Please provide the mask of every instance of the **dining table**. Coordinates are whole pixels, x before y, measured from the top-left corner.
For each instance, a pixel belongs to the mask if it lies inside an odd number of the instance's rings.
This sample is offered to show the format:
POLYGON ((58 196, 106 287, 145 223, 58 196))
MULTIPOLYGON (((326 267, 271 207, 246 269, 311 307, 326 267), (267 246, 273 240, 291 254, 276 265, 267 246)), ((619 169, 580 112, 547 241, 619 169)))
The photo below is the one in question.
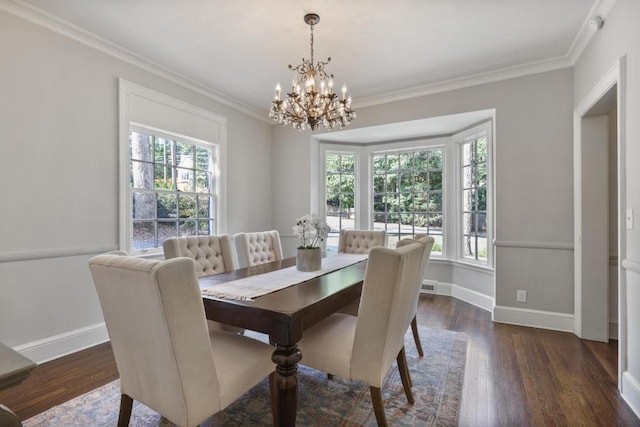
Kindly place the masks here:
MULTIPOLYGON (((367 264, 366 255, 351 259, 349 263, 327 271, 320 271, 311 275, 296 271, 296 258, 290 258, 199 278, 207 319, 266 334, 274 348, 272 359, 275 365, 275 393, 272 393, 275 426, 295 426, 298 394, 297 365, 304 357, 297 345, 303 336, 304 331, 360 297, 367 264), (228 295, 220 294, 217 289, 239 287, 251 280, 269 284, 275 274, 287 273, 289 282, 286 287, 254 297, 228 295)), ((323 258, 323 266, 335 260, 328 257, 341 257, 340 253, 323 258)))

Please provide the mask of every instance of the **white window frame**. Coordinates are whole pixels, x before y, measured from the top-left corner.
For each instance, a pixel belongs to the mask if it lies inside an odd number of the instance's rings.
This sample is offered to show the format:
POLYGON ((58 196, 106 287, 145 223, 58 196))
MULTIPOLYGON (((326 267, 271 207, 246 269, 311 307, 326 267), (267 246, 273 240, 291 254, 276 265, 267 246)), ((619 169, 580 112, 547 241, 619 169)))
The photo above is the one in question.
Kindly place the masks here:
POLYGON ((320 166, 321 176, 320 189, 319 193, 320 197, 320 216, 326 220, 327 216, 326 201, 327 194, 326 191, 326 185, 327 173, 326 168, 327 154, 354 155, 354 177, 355 181, 354 190, 354 207, 355 217, 354 228, 357 229, 361 228, 363 219, 362 215, 362 211, 360 203, 361 199, 360 189, 361 173, 360 161, 361 159, 359 147, 325 144, 321 144, 320 166))
MULTIPOLYGON (((360 198, 360 187, 359 182, 360 164, 360 157, 357 151, 341 148, 337 149, 334 147, 326 147, 326 149, 322 150, 322 168, 320 169, 322 177, 322 182, 320 190, 320 198, 323 202, 320 204, 321 214, 326 220, 327 216, 327 167, 326 169, 328 155, 342 155, 353 156, 353 176, 354 174, 353 203, 354 213, 355 217, 354 228, 358 230, 360 221, 360 213, 363 210, 359 208, 360 198)), ((338 231, 342 229, 341 227, 338 231)))
POLYGON ((135 252, 132 247, 132 213, 131 190, 129 183, 130 169, 130 130, 135 126, 157 131, 159 135, 164 135, 191 143, 205 144, 215 146, 218 158, 213 171, 215 207, 215 227, 209 232, 217 234, 226 232, 226 171, 227 129, 226 118, 201 108, 125 80, 119 79, 119 86, 119 223, 119 249, 132 255, 149 256, 154 257, 162 255, 162 248, 144 249, 135 252))
POLYGON ((402 146, 403 144, 380 145, 372 146, 369 152, 369 169, 368 173, 369 179, 369 184, 367 189, 368 195, 369 211, 371 219, 368 227, 373 228, 374 203, 371 191, 373 186, 373 159, 375 155, 401 153, 421 151, 442 150, 442 187, 441 191, 442 199, 443 232, 442 237, 442 255, 434 253, 432 253, 434 257, 445 257, 448 245, 447 236, 450 231, 446 213, 448 196, 447 191, 448 177, 447 168, 448 148, 446 142, 440 138, 436 138, 431 140, 422 140, 420 145, 412 146, 402 146))
POLYGON ((371 193, 373 174, 373 155, 387 151, 393 152, 439 148, 443 148, 443 227, 443 251, 441 256, 433 253, 432 258, 463 265, 480 270, 493 270, 495 256, 493 243, 494 237, 494 214, 495 210, 493 168, 495 163, 493 145, 493 120, 487 120, 453 135, 408 141, 385 142, 372 144, 340 144, 321 142, 321 157, 320 172, 321 176, 320 195, 320 205, 321 216, 326 216, 326 173, 325 169, 326 159, 326 152, 356 153, 356 184, 357 192, 355 204, 357 218, 356 225, 359 229, 373 229, 373 200, 371 193), (487 261, 476 261, 464 257, 462 252, 463 220, 462 210, 463 194, 461 187, 462 171, 462 143, 482 136, 487 136, 487 261))
POLYGON ((468 264, 476 266, 493 268, 494 262, 494 248, 493 244, 494 236, 494 207, 493 166, 494 162, 493 153, 492 121, 488 121, 458 133, 452 137, 456 147, 455 184, 455 192, 456 196, 455 205, 455 219, 456 223, 455 242, 455 261, 464 264, 468 264), (487 207, 486 218, 487 230, 486 234, 487 246, 487 261, 475 260, 464 256, 464 251, 463 238, 464 234, 463 195, 462 187, 463 183, 463 144, 483 137, 487 138, 487 181, 486 185, 487 199, 487 207))

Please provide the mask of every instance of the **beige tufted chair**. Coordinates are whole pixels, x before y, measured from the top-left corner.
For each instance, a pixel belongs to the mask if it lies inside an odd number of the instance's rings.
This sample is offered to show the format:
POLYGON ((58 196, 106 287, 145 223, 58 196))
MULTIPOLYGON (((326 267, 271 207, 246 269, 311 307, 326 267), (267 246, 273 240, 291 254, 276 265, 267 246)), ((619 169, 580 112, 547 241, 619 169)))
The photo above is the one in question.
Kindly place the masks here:
MULTIPOLYGON (((247 337, 220 331, 209 331, 206 326, 205 314, 193 259, 182 258, 160 261, 108 254, 94 257, 89 260, 89 266, 103 312, 120 378, 121 398, 118 426, 128 426, 134 398, 179 426, 196 426, 211 415, 222 410, 263 379, 272 374, 274 366, 271 360, 272 347, 247 337)), ((276 383, 271 375, 271 390, 276 383)))
MULTIPOLYGON (((408 244, 417 242, 423 245, 423 252, 420 267, 420 273, 416 280, 418 281, 417 289, 415 297, 416 304, 415 305, 411 312, 411 326, 412 332, 418 353, 421 358, 424 355, 423 348, 422 348, 417 325, 417 306, 422 282, 425 276, 429 258, 434 241, 433 238, 425 234, 416 234, 414 239, 402 239, 396 243, 396 248, 398 248, 408 244)), ((341 313, 348 314, 354 316, 358 316, 360 304, 360 300, 357 300, 337 311, 341 313)))
POLYGON ((411 317, 411 327, 414 340, 419 356, 423 358, 424 354, 419 335, 417 323, 417 310, 420 291, 422 287, 422 283, 425 276, 431 252, 434 242, 434 238, 425 234, 416 234, 414 239, 403 239, 397 242, 396 247, 401 247, 410 244, 414 242, 418 242, 424 245, 420 268, 420 272, 417 278, 417 291, 414 297, 415 303, 411 317))
POLYGON ((302 355, 301 363, 330 374, 365 382, 369 384, 376 419, 379 426, 388 426, 384 412, 381 388, 385 377, 396 359, 407 400, 412 404, 414 403, 404 347, 404 336, 410 320, 406 314, 412 312, 415 303, 414 298, 423 250, 423 245, 414 243, 395 249, 376 247, 370 250, 362 292, 359 316, 355 317, 346 314, 336 313, 307 329, 298 345, 302 355))
POLYGON ((231 237, 227 235, 211 235, 209 236, 197 236, 177 237, 169 238, 163 242, 163 247, 165 259, 169 259, 179 257, 187 257, 195 260, 198 277, 206 276, 228 272, 237 268, 235 263, 234 254, 231 237))
MULTIPOLYGON (((163 243, 163 247, 165 259, 170 259, 180 257, 186 257, 194 260, 198 277, 213 275, 228 272, 237 268, 235 263, 234 252, 231 237, 223 234, 219 235, 175 237, 167 239, 163 243)), ((214 329, 223 330, 236 333, 243 333, 243 329, 213 321, 208 321, 209 328, 214 329)))
POLYGON ((237 257, 239 268, 241 268, 282 260, 283 254, 279 233, 276 229, 271 231, 240 233, 235 234, 233 238, 236 249, 237 257))
POLYGON ((385 247, 387 242, 386 239, 386 231, 358 230, 341 230, 339 238, 338 252, 347 253, 364 254, 368 253, 371 248, 377 246, 385 247))

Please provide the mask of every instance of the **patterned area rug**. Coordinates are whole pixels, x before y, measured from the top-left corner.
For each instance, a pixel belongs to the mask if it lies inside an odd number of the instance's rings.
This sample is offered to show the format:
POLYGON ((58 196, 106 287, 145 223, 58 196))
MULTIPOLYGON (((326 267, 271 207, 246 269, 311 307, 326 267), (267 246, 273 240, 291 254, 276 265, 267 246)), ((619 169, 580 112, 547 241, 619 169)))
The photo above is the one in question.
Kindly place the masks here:
MULTIPOLYGON (((424 358, 419 358, 410 330, 405 338, 407 357, 413 383, 414 405, 409 405, 404 394, 397 368, 393 367, 385 380, 383 388, 384 407, 389 424, 395 426, 453 426, 457 424, 457 416, 462 390, 466 356, 467 339, 465 334, 446 330, 420 327, 420 333, 425 353, 424 358)), ((300 365, 298 374, 299 392, 297 426, 376 426, 368 386, 363 383, 335 377, 329 381, 325 373, 300 365)), ((113 426, 117 424, 120 397, 118 380, 26 420, 24 427, 63 426, 68 427, 113 426)), ((227 408, 202 423, 201 427, 234 426, 272 426, 268 385, 268 380, 264 380, 227 408)), ((170 427, 172 423, 144 405, 135 401, 130 426, 144 427, 151 426, 170 427)))

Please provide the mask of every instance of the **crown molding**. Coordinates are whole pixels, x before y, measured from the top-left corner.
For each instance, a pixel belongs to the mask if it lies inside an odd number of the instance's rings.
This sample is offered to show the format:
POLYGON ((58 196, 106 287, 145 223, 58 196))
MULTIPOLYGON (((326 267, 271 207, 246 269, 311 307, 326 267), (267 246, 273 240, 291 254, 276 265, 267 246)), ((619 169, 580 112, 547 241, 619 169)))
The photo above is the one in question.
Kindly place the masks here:
POLYGON ((353 104, 354 108, 362 108, 424 96, 449 91, 515 78, 566 68, 573 67, 584 50, 596 33, 588 23, 594 16, 600 16, 606 23, 606 19, 618 0, 599 0, 595 2, 566 54, 556 58, 528 63, 464 77, 434 83, 382 94, 365 97, 355 100, 353 104))
MULTIPOLYGON (((70 38, 78 42, 157 75, 268 124, 275 125, 264 113, 207 86, 137 54, 20 0, 0 0, 0 9, 40 26, 70 38)), ((567 53, 563 56, 519 65, 473 75, 361 98, 354 101, 354 108, 363 108, 425 96, 489 83, 572 67, 596 33, 589 25, 591 17, 598 16, 604 18, 606 27, 606 18, 618 0, 598 0, 591 9, 567 53)))
POLYGON ((414 98, 437 93, 450 91, 478 85, 496 82, 570 67, 573 65, 567 56, 560 57, 528 63, 464 77, 401 90, 362 98, 354 102, 354 108, 360 108, 367 107, 414 98))
POLYGON ((567 56, 570 60, 572 65, 574 65, 597 32, 599 30, 595 30, 590 26, 589 21, 596 16, 600 16, 605 22, 606 27, 606 19, 618 0, 598 0, 593 6, 588 14, 568 51, 567 56))
POLYGON ((199 94, 216 101, 268 124, 273 124, 262 111, 258 111, 241 102, 211 88, 201 83, 131 51, 62 19, 20 0, 0 0, 0 9, 34 24, 62 35, 82 44, 159 76, 199 94))

